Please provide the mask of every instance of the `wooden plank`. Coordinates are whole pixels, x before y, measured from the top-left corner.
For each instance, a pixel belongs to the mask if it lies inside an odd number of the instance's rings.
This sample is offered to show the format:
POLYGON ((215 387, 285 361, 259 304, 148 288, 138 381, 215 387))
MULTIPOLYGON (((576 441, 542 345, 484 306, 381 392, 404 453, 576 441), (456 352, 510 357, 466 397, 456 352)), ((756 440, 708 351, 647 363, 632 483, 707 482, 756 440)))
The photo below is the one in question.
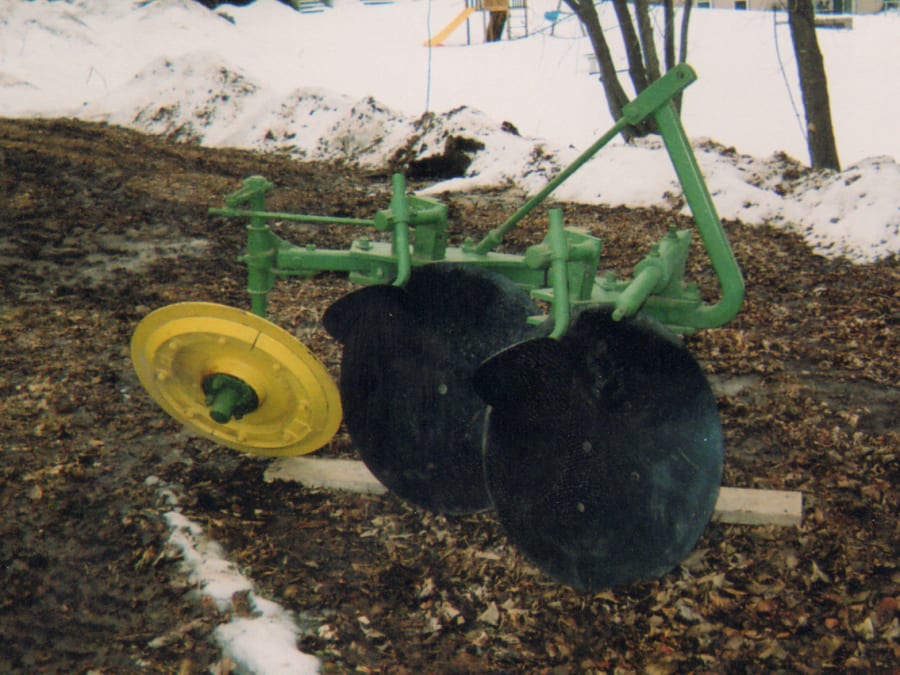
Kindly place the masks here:
POLYGON ((341 490, 367 494, 383 494, 387 489, 376 479, 363 462, 355 460, 331 459, 304 457, 279 458, 272 462, 263 474, 266 482, 278 480, 299 482, 308 487, 341 490))
POLYGON ((802 501, 802 493, 794 491, 736 488, 728 488, 722 487, 713 517, 714 522, 753 525, 766 524, 788 526, 799 526, 802 521, 803 506, 802 501))
MULTIPOLYGON (((386 489, 361 461, 305 457, 279 458, 272 462, 263 475, 267 483, 277 480, 296 481, 308 487, 341 490, 367 494, 384 494, 386 489)), ((732 524, 798 526, 802 523, 802 492, 722 487, 712 521, 732 524)))

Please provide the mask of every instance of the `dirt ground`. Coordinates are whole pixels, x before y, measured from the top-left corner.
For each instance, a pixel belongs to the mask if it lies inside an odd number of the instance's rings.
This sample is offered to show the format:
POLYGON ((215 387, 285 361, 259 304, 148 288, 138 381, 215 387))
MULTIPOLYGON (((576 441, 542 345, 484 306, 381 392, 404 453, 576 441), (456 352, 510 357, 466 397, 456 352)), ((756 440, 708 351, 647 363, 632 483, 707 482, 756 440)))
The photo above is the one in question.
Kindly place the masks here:
MULTIPOLYGON (((593 594, 578 593, 546 578, 509 545, 491 514, 449 518, 421 511, 392 496, 349 495, 262 481, 268 460, 246 456, 193 437, 160 410, 139 386, 127 353, 135 324, 153 308, 188 299, 245 307, 242 226, 206 213, 251 174, 263 174, 279 186, 269 205, 277 209, 367 218, 388 204, 388 177, 239 151, 201 149, 110 127, 64 120, 0 120, 0 583, 0 672, 228 672, 212 633, 227 617, 197 598, 168 543, 160 485, 172 486, 184 512, 216 537, 263 594, 295 612, 303 629, 299 647, 320 657, 327 672, 486 672, 599 673, 896 672, 900 661, 898 475, 900 268, 896 259, 866 266, 814 256, 799 236, 730 222, 727 228, 747 281, 747 303, 732 324, 687 339, 717 391, 726 435, 725 486, 802 490, 806 514, 801 528, 710 524, 693 556, 664 578, 593 594)), ((322 310, 352 287, 336 275, 281 283, 271 297, 273 320, 297 336, 336 374, 340 351, 318 324, 322 310)), ((563 204, 567 220, 604 237, 607 266, 626 271, 675 217, 671 213, 563 204)), ((456 233, 476 234, 498 224, 522 199, 514 191, 446 195, 456 233)), ((283 226, 290 240, 342 247, 359 231, 283 226)), ((544 213, 528 218, 509 244, 515 250, 543 237, 544 213)), ((354 456, 347 435, 341 431, 322 456, 354 456)), ((700 255, 692 265, 707 284, 700 255)))

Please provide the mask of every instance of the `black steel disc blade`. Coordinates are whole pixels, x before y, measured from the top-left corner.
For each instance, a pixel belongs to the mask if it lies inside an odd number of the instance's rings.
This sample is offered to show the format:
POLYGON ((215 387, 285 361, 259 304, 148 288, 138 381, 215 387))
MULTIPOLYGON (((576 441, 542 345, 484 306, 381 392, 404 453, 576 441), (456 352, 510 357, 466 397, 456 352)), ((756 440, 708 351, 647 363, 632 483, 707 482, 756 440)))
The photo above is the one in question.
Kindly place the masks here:
POLYGON ((374 286, 352 293, 330 307, 323 318, 324 325, 343 345, 340 387, 346 427, 365 464, 386 487, 410 502, 442 513, 466 513, 487 509, 491 505, 483 474, 482 442, 486 405, 472 387, 471 376, 485 358, 524 338, 529 330, 526 320, 535 310, 528 295, 504 277, 469 266, 438 263, 414 269, 405 287, 374 286))
POLYGON ((723 441, 716 400, 699 365, 683 345, 658 323, 642 317, 615 323, 606 308, 584 311, 561 340, 531 339, 490 358, 476 373, 473 386, 491 406, 485 440, 485 476, 497 513, 511 540, 539 567, 558 580, 585 591, 661 576, 679 563, 691 552, 712 515, 721 482, 723 441))

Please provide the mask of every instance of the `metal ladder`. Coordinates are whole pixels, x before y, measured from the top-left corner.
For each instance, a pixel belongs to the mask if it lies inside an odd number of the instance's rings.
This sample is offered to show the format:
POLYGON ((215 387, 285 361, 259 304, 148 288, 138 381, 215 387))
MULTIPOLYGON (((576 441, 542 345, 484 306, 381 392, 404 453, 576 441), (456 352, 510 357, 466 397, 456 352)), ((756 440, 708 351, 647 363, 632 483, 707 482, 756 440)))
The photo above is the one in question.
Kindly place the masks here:
POLYGON ((529 35, 528 14, 527 0, 509 0, 509 7, 506 30, 508 39, 515 39, 527 37, 529 35))

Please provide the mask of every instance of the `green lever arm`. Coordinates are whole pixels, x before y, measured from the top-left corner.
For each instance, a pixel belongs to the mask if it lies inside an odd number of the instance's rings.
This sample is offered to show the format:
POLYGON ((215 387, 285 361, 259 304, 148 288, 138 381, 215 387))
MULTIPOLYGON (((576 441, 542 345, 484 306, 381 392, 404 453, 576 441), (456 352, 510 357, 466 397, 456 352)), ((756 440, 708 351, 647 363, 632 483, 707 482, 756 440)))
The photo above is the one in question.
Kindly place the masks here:
MULTIPOLYGON (((686 64, 678 64, 623 108, 623 115, 615 125, 502 224, 487 234, 474 249, 475 253, 483 255, 495 248, 512 228, 622 130, 625 126, 637 124, 649 116, 654 118, 679 180, 721 287, 721 297, 716 304, 700 304, 681 319, 698 329, 721 326, 735 316, 739 310, 744 298, 744 282, 687 136, 671 101, 675 95, 697 79, 696 73, 686 64)), ((622 318, 637 311, 659 282, 659 274, 645 268, 638 274, 617 306, 616 319, 622 318)))
POLYGON ((671 101, 654 112, 655 119, 684 192, 685 197, 720 285, 721 293, 720 299, 714 304, 704 303, 692 310, 685 319, 689 325, 699 328, 711 328, 720 326, 731 320, 739 312, 744 296, 744 281, 687 136, 671 101))
POLYGON ((492 250, 502 242, 503 237, 559 186, 588 161, 623 129, 630 124, 627 119, 622 118, 615 125, 552 180, 539 192, 528 200, 500 226, 490 231, 478 244, 473 251, 477 254, 484 255, 492 250))
POLYGON ((636 98, 623 108, 623 116, 602 136, 553 179, 538 193, 531 198, 502 224, 487 234, 474 249, 477 254, 485 254, 501 243, 504 236, 560 185, 587 162, 627 126, 636 124, 652 114, 655 110, 669 101, 676 94, 698 78, 691 67, 685 64, 680 64, 649 86, 636 98))

